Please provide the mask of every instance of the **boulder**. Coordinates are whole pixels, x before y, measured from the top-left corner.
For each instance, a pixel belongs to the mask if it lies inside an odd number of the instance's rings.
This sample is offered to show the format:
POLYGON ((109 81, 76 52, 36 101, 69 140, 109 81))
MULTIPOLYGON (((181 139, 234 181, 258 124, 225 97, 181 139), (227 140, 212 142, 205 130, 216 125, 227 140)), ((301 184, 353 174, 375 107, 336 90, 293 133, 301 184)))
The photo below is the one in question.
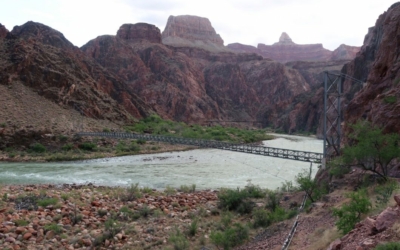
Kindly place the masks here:
POLYGON ((376 228, 378 232, 381 232, 391 227, 394 223, 400 219, 400 215, 398 210, 394 210, 393 208, 389 207, 379 214, 376 220, 375 225, 376 228))

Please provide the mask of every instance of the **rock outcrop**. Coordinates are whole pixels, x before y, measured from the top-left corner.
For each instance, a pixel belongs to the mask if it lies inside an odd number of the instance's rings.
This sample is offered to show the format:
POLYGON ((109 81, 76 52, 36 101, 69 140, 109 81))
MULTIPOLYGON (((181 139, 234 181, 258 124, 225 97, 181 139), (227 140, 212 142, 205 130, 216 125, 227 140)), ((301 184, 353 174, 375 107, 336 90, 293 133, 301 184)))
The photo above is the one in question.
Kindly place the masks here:
MULTIPOLYGON (((370 121, 376 126, 383 127, 386 132, 400 132, 400 65, 397 60, 400 55, 400 45, 399 41, 393 38, 400 36, 400 32, 398 28, 400 24, 400 3, 395 3, 384 13, 378 19, 374 27, 370 29, 364 40, 364 44, 357 56, 353 61, 345 66, 342 72, 365 82, 364 87, 356 94, 347 107, 345 111, 345 118, 346 124, 351 124, 356 122, 361 119, 366 119, 370 121)), ((350 84, 345 81, 345 86, 350 84)))
POLYGON ((122 39, 135 42, 136 41, 146 41, 154 43, 161 43, 161 36, 159 28, 154 25, 149 24, 145 23, 138 23, 136 24, 125 24, 121 26, 117 33, 117 37, 121 39, 122 39))
POLYGON ((5 26, 0 23, 0 38, 5 38, 9 31, 7 30, 5 26))
POLYGON ((338 48, 333 51, 331 56, 330 59, 331 60, 351 60, 355 58, 357 54, 360 50, 360 47, 354 46, 350 46, 343 44, 341 44, 338 48))
POLYGON ((302 45, 294 43, 287 33, 283 32, 278 42, 271 45, 267 45, 260 43, 257 47, 235 43, 226 46, 233 51, 241 53, 257 53, 265 58, 269 58, 280 62, 301 61, 318 61, 341 60, 352 60, 356 55, 360 48, 355 46, 349 46, 342 44, 333 52, 322 47, 322 44, 308 44, 302 45))
POLYGON ((169 16, 165 29, 162 33, 162 40, 164 44, 181 47, 184 46, 197 47, 216 52, 217 51, 230 51, 224 47, 224 43, 222 39, 212 26, 210 21, 206 18, 196 16, 186 15, 180 16, 169 16))

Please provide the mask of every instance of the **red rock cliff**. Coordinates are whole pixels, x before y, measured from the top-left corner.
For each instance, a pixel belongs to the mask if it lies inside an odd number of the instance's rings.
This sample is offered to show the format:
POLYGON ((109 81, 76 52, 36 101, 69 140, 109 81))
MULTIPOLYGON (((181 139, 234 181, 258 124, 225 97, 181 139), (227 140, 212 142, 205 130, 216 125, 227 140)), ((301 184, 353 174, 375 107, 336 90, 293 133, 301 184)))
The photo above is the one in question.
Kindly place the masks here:
POLYGON ((343 69, 343 72, 366 82, 362 90, 358 92, 350 103, 345 111, 345 118, 346 124, 354 123, 361 119, 366 119, 370 121, 374 124, 384 128, 388 132, 400 132, 400 64, 397 62, 400 55, 400 40, 395 38, 400 37, 400 31, 398 28, 400 25, 400 3, 394 3, 386 12, 379 16, 374 27, 370 29, 364 40, 364 44, 356 58, 343 69))

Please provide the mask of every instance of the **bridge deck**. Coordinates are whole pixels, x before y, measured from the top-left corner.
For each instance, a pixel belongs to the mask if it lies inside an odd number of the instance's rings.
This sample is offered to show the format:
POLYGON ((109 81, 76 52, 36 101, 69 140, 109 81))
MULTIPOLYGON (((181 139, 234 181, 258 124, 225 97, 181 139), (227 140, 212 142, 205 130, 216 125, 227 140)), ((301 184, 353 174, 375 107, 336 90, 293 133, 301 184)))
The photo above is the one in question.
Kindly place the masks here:
POLYGON ((151 141, 166 142, 174 144, 179 144, 197 146, 205 148, 213 148, 260 155, 302 161, 318 163, 322 163, 323 154, 321 153, 302 151, 287 149, 251 145, 247 144, 238 144, 218 141, 198 139, 184 138, 156 135, 115 132, 81 132, 76 134, 79 136, 84 136, 107 137, 112 138, 135 139, 141 139, 151 141))

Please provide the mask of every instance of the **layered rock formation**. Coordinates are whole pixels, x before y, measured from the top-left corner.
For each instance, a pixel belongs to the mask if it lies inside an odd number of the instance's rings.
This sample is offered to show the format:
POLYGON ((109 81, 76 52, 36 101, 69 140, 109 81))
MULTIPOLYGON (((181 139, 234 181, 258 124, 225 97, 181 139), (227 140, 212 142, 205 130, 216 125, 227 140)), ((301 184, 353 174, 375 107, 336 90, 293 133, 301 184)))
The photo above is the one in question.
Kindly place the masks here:
POLYGON ((395 3, 388 10, 379 17, 374 27, 370 29, 364 40, 364 44, 356 58, 344 67, 343 72, 366 82, 363 89, 357 93, 346 109, 345 116, 346 124, 354 123, 361 119, 366 119, 372 122, 373 124, 384 128, 386 132, 394 132, 398 133, 400 130, 400 65, 397 60, 400 55, 400 44, 398 40, 393 38, 400 36, 400 32, 398 28, 400 24, 400 3, 395 3))
POLYGON ((257 53, 265 58, 269 58, 280 62, 299 61, 317 61, 340 60, 352 60, 360 49, 359 47, 349 46, 342 44, 333 52, 322 47, 322 44, 308 44, 302 45, 294 43, 287 33, 283 32, 278 42, 271 45, 267 45, 260 43, 257 47, 235 43, 226 46, 233 51, 243 53, 257 53))
POLYGON ((278 105, 288 105, 293 97, 310 89, 309 85, 298 71, 288 68, 277 62, 264 59, 256 54, 237 54, 229 52, 215 53, 196 47, 173 47, 152 43, 139 43, 132 39, 122 39, 119 35, 98 37, 82 47, 83 51, 95 59, 106 68, 122 77, 129 88, 136 91, 142 98, 146 102, 163 117, 181 121, 202 123, 208 120, 255 120, 258 114, 262 113, 262 107, 268 106, 272 108, 278 105))
POLYGON ((208 50, 216 52, 221 51, 229 51, 224 47, 224 43, 222 39, 212 26, 210 21, 206 18, 196 16, 186 15, 180 16, 169 16, 165 29, 162 33, 162 40, 164 44, 181 47, 182 46, 186 46, 202 48, 208 50))

